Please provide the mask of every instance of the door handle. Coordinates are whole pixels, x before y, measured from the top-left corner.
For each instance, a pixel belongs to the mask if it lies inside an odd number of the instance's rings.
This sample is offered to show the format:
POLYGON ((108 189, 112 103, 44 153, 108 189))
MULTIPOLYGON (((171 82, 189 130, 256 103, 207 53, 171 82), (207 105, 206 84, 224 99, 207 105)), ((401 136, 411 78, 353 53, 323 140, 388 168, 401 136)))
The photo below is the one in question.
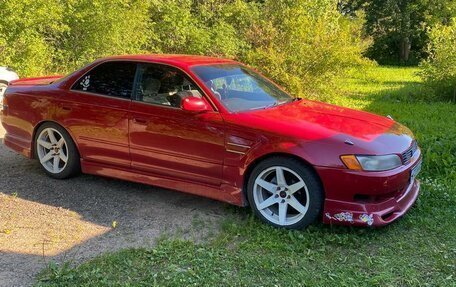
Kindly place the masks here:
POLYGON ((148 123, 148 121, 144 119, 136 118, 134 118, 133 121, 135 123, 143 125, 147 125, 148 123))

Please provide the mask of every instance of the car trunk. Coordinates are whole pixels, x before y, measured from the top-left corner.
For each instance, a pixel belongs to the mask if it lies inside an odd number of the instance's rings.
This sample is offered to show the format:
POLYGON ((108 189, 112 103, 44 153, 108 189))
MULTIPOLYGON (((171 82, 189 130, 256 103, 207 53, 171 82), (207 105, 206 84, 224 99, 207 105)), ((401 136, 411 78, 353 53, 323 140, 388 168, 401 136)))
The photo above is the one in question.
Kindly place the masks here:
POLYGON ((63 77, 61 75, 57 75, 55 76, 36 77, 32 78, 24 78, 13 81, 10 84, 10 86, 18 86, 41 85, 46 85, 50 84, 63 77))

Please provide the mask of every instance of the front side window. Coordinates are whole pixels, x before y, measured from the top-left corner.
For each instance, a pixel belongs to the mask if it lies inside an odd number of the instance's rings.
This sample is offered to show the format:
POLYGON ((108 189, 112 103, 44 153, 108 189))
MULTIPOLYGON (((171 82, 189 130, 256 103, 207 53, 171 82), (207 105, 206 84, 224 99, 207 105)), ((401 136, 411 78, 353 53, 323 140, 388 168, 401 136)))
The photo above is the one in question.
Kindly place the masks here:
POLYGON ((181 71, 173 67, 157 64, 140 64, 137 83, 135 88, 136 100, 147 103, 180 108, 183 99, 192 96, 202 98, 202 94, 196 85, 181 71))
POLYGON ((194 73, 199 77, 212 92, 222 103, 228 109, 233 112, 237 112, 251 110, 266 108, 285 103, 291 102, 292 98, 269 80, 244 66, 233 64, 221 64, 219 65, 212 65, 196 66, 191 68, 194 73))
POLYGON ((137 64, 133 62, 125 62, 121 61, 117 62, 113 61, 100 64, 86 74, 75 83, 72 88, 74 90, 93 93, 127 99, 131 98, 137 64))

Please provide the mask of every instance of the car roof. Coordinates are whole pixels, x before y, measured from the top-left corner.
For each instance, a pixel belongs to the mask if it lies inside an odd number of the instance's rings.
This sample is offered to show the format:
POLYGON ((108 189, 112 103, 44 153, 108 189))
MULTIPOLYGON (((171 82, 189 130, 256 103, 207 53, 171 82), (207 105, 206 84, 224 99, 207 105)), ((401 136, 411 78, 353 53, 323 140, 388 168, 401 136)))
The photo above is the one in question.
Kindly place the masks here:
POLYGON ((229 63, 237 63, 236 61, 228 59, 212 57, 196 55, 170 54, 146 54, 142 55, 134 55, 112 56, 100 60, 128 60, 137 61, 156 62, 178 66, 184 66, 188 67, 196 65, 218 64, 229 63))

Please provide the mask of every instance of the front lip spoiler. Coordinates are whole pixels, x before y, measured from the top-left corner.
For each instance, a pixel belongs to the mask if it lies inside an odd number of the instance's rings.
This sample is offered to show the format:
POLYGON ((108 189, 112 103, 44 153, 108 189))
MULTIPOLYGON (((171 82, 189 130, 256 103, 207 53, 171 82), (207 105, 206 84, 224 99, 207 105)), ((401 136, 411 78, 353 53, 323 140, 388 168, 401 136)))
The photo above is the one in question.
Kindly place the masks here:
POLYGON ((323 223, 330 224, 357 226, 371 226, 378 227, 387 225, 402 217, 413 205, 415 203, 420 191, 420 184, 418 180, 414 180, 407 187, 404 193, 399 198, 391 198, 379 203, 365 203, 349 202, 326 199, 325 202, 325 210, 323 216, 323 223))

